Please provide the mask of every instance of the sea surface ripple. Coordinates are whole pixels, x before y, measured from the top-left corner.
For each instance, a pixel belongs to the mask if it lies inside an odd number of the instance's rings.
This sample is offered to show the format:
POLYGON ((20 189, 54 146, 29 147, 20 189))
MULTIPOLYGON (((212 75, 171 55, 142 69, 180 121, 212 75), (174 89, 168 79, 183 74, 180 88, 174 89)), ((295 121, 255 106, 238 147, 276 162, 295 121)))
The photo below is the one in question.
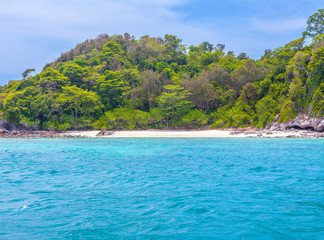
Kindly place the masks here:
POLYGON ((324 139, 213 139, 203 138, 201 139, 0 139, 0 239, 308 239, 324 239, 324 139))

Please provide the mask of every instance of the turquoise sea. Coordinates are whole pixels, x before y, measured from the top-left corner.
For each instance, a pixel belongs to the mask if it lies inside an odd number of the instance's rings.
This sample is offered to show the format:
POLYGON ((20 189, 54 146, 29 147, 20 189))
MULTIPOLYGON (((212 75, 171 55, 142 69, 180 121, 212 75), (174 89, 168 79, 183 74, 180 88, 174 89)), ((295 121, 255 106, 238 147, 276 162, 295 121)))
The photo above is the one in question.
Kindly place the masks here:
POLYGON ((203 138, 201 139, 0 139, 0 239, 227 239, 324 239, 324 139, 215 139, 203 138))

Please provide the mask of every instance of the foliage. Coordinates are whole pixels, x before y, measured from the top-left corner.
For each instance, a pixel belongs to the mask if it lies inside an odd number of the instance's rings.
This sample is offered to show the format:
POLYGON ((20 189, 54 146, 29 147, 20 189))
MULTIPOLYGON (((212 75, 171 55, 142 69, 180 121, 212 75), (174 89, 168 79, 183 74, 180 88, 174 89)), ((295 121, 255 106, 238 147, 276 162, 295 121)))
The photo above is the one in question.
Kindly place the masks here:
POLYGON ((240 98, 242 102, 246 103, 251 105, 258 100, 259 96, 259 94, 260 88, 256 85, 252 83, 247 83, 243 88, 241 92, 240 98))
POLYGON ((93 113, 102 108, 102 106, 96 93, 89 91, 84 90, 79 88, 75 86, 65 86, 67 87, 62 87, 63 90, 56 100, 57 107, 60 108, 65 112, 70 112, 71 110, 71 115, 74 115, 76 122, 80 116, 81 115, 85 116, 89 116, 92 112, 93 113))
POLYGON ((200 110, 196 109, 189 111, 186 115, 182 117, 181 121, 184 126, 188 128, 195 128, 200 127, 207 124, 208 120, 208 118, 205 113, 200 110))
POLYGON ((256 125, 258 128, 262 128, 269 124, 274 120, 276 115, 278 112, 278 104, 272 97, 268 95, 263 98, 256 104, 256 108, 257 120, 256 125))
POLYGON ((311 104, 312 108, 312 115, 316 117, 319 117, 324 115, 324 83, 322 83, 320 87, 316 90, 313 96, 311 104))
POLYGON ((210 126, 213 128, 235 127, 245 127, 251 125, 253 121, 255 114, 255 113, 250 106, 240 101, 238 101, 233 107, 229 109, 225 106, 221 108, 220 107, 214 115, 213 117, 217 120, 210 126))
POLYGON ((298 112, 297 111, 295 107, 295 104, 290 100, 286 100, 281 110, 280 115, 279 122, 285 122, 289 120, 290 119, 295 118, 298 112))
POLYGON ((157 99, 158 104, 161 109, 164 116, 166 120, 167 126, 168 129, 169 125, 169 121, 175 119, 180 118, 188 112, 188 111, 191 107, 191 102, 187 100, 188 94, 188 90, 184 90, 184 88, 179 85, 168 85, 164 86, 164 91, 157 99))
POLYGON ((305 36, 316 37, 316 36, 324 33, 324 9, 319 9, 319 10, 308 18, 307 22, 307 26, 306 31, 302 34, 305 36))
POLYGON ((104 114, 99 120, 94 123, 94 127, 100 129, 133 129, 146 128, 148 125, 149 113, 138 110, 131 109, 126 107, 122 107, 124 108, 117 108, 112 111, 109 111, 104 114))
POLYGON ((279 121, 284 122, 294 117, 300 112, 319 117, 324 117, 324 53, 323 8, 308 19, 305 37, 299 38, 273 50, 266 50, 264 56, 257 60, 250 59, 246 53, 241 53, 236 57, 232 51, 224 52, 225 45, 206 42, 186 48, 177 36, 166 34, 164 38, 144 36, 137 40, 129 34, 109 36, 105 34, 79 44, 73 49, 63 54, 55 61, 46 65, 42 71, 34 76, 27 76, 35 69, 27 69, 23 74, 23 79, 19 81, 11 81, 6 85, 0 87, 0 117, 22 128, 60 130, 87 128, 110 129, 139 129, 179 127, 191 128, 200 127, 209 124, 214 128, 255 126, 262 128, 273 121, 276 115, 281 114, 279 121), (305 40, 306 35, 314 38, 308 46, 305 40))
POLYGON ((97 79, 97 85, 98 93, 100 97, 101 101, 105 106, 106 109, 108 110, 116 108, 122 106, 124 101, 123 96, 127 89, 127 85, 124 80, 123 78, 123 74, 119 71, 113 71, 107 70, 104 75, 103 75, 97 79))
POLYGON ((69 79, 63 75, 57 70, 51 68, 47 68, 47 69, 43 71, 39 74, 35 76, 35 81, 37 82, 37 86, 41 87, 41 90, 43 93, 56 92, 61 90, 63 86, 70 85, 69 79))
POLYGON ((22 73, 23 79, 26 79, 31 72, 35 71, 35 69, 28 69, 26 70, 22 73))

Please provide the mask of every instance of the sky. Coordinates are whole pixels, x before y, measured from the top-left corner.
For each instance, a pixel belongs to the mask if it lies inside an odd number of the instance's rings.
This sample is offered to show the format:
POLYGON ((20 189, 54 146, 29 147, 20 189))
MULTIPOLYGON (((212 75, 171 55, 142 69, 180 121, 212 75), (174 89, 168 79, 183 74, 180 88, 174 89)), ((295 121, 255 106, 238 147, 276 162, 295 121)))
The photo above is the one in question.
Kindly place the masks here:
POLYGON ((178 36, 186 46, 197 45, 205 41, 215 44, 221 43, 226 45, 225 51, 234 51, 236 55, 245 51, 251 58, 258 59, 263 55, 265 49, 274 49, 300 37, 305 29, 308 17, 323 7, 323 0, 165 0, 0 0, 0 85, 4 85, 10 80, 18 80, 22 78, 21 73, 30 68, 36 68, 35 74, 40 72, 45 65, 53 61, 63 53, 73 48, 79 43, 105 33, 111 35, 128 33, 138 38, 144 35, 149 35, 153 37, 162 37, 166 34, 172 34, 178 36))

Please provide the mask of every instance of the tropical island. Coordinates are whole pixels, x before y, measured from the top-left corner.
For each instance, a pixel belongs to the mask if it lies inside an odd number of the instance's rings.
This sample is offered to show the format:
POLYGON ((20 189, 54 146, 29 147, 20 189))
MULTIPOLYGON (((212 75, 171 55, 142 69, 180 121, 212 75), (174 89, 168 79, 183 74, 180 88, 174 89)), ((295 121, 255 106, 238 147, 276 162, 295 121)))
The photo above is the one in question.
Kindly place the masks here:
POLYGON ((166 35, 162 38, 145 35, 138 39, 128 34, 111 36, 104 34, 79 44, 73 49, 63 54, 53 62, 46 65, 40 73, 30 77, 34 69, 28 69, 22 74, 24 79, 12 81, 0 88, 0 119, 3 127, 36 131, 98 130, 193 129, 206 129, 243 128, 252 127, 256 129, 271 128, 275 130, 284 130, 288 128, 314 130, 320 132, 324 132, 324 37, 323 22, 324 10, 320 9, 307 20, 307 28, 302 37, 273 50, 268 49, 260 59, 252 59, 244 52, 236 55, 231 51, 225 51, 226 47, 223 43, 215 45, 205 41, 197 46, 184 46, 181 39, 174 35, 166 35))

